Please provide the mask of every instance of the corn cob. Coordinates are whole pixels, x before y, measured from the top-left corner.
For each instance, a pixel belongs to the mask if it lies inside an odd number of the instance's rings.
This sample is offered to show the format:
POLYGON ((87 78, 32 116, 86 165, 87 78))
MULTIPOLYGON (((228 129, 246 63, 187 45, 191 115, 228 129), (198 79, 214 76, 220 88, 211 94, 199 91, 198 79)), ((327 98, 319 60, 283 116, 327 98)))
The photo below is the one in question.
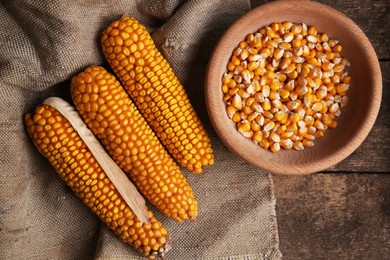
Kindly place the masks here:
POLYGON ((114 76, 99 66, 92 66, 71 79, 71 96, 79 112, 88 126, 101 141, 110 155, 116 162, 130 177, 141 193, 155 205, 164 214, 179 222, 188 219, 195 219, 198 207, 195 197, 189 184, 177 165, 166 151, 147 123, 114 76))
POLYGON ((174 158, 186 168, 195 173, 203 172, 201 167, 214 164, 214 158, 209 137, 191 104, 184 89, 168 63, 157 49, 146 28, 134 19, 126 17, 112 23, 103 33, 101 41, 103 52, 110 65, 137 106, 151 127, 174 158))
POLYGON ((90 209, 111 229, 125 242, 129 244, 142 254, 152 259, 157 259, 163 257, 164 253, 169 249, 167 229, 154 217, 151 211, 147 211, 149 223, 142 224, 132 210, 126 203, 106 174, 101 166, 89 149, 76 130, 64 116, 57 110, 46 104, 37 106, 34 113, 25 115, 25 122, 29 136, 32 138, 34 144, 38 149, 50 162, 61 178, 90 209))

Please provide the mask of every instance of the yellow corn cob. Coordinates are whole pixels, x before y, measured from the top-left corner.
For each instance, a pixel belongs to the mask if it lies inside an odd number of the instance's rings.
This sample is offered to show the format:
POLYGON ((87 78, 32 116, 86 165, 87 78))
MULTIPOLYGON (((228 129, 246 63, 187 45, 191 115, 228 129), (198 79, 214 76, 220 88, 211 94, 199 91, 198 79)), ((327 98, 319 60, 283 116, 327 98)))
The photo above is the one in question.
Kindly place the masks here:
POLYGON ((137 106, 151 127, 174 158, 182 165, 194 173, 200 173, 203 166, 214 164, 214 157, 209 138, 203 126, 191 104, 184 89, 168 63, 157 49, 146 28, 134 19, 126 17, 112 23, 104 32, 101 40, 103 52, 110 65, 137 106))
POLYGON ((179 222, 186 219, 195 219, 198 208, 192 189, 177 165, 166 151, 154 133, 114 76, 99 66, 92 66, 71 79, 71 95, 78 111, 94 134, 99 138, 110 155, 117 163, 130 177, 141 193, 155 205, 163 213, 179 222))
POLYGON ((44 104, 37 107, 34 113, 25 115, 25 121, 29 135, 38 149, 51 163, 61 178, 90 209, 111 229, 125 242, 132 246, 143 255, 153 259, 162 257, 165 251, 169 249, 167 229, 154 217, 152 212, 148 210, 148 215, 150 224, 144 223, 143 225, 131 209, 125 202, 102 168, 84 142, 76 131, 65 117, 55 109, 47 104, 44 104))

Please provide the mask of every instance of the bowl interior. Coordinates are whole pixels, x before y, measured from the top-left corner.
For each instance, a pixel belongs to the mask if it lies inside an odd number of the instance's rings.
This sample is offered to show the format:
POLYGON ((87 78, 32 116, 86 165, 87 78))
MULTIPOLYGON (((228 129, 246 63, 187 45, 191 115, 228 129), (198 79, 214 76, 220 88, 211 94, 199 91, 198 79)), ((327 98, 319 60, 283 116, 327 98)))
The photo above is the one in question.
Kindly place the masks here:
POLYGON ((381 75, 378 61, 374 50, 371 44, 360 28, 348 18, 339 12, 327 6, 318 3, 306 1, 277 1, 259 7, 246 14, 228 29, 215 48, 209 63, 206 79, 206 102, 211 121, 218 135, 228 148, 250 163, 274 173, 283 174, 304 174, 316 172, 327 168, 337 163, 345 158, 361 144, 374 124, 380 104, 382 89, 381 75), (348 70, 353 79, 348 93, 349 102, 342 110, 341 115, 338 119, 338 127, 326 131, 324 138, 315 140, 314 147, 301 151, 285 150, 275 153, 265 150, 237 132, 235 123, 227 117, 221 89, 221 79, 233 50, 246 35, 274 22, 283 22, 290 21, 294 23, 305 22, 308 26, 313 25, 321 32, 327 33, 330 37, 338 39, 343 47, 342 56, 347 58, 351 64, 348 70))

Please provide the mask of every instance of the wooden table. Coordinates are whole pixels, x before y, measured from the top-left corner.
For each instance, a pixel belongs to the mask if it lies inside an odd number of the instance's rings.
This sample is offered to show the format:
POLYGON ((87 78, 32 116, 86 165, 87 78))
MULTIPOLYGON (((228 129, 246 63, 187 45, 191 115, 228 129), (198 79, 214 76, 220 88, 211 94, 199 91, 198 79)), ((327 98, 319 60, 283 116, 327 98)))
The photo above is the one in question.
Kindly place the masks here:
MULTIPOLYGON (((341 1, 323 0, 319 2, 329 5, 345 14, 360 26, 372 43, 379 59, 383 78, 383 92, 382 105, 376 122, 371 132, 363 144, 349 157, 335 166, 323 172, 307 176, 294 177, 278 176, 273 176, 276 199, 276 209, 279 229, 280 249, 285 259, 390 259, 390 125, 390 1, 384 0, 351 0, 341 1)), ((251 5, 255 6, 270 1, 253 1, 251 5)))

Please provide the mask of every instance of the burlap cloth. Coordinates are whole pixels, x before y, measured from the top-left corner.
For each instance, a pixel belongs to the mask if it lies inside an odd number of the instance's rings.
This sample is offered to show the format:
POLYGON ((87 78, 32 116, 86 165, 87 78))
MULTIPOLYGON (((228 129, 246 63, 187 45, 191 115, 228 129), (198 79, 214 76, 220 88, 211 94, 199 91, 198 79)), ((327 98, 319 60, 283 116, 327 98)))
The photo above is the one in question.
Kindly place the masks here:
POLYGON ((279 259, 278 238, 272 180, 270 175, 247 164, 228 151, 217 137, 211 126, 205 110, 203 84, 207 61, 214 45, 225 29, 234 21, 250 9, 250 3, 246 1, 227 0, 215 1, 208 0, 124 1, 91 1, 34 0, 28 1, 1 1, 0 8, 0 151, 0 259, 142 259, 131 247, 123 243, 97 219, 59 178, 46 159, 39 154, 26 134, 22 119, 23 114, 30 111, 47 97, 55 95, 69 100, 69 78, 91 64, 105 64, 99 45, 100 33, 109 23, 125 14, 135 17, 147 26, 160 49, 172 65, 185 87, 194 106, 204 123, 211 137, 216 159, 214 166, 206 168, 202 175, 194 175, 183 169, 199 201, 200 212, 196 223, 179 224, 165 217, 149 205, 170 232, 174 248, 166 255, 167 259, 279 259))

